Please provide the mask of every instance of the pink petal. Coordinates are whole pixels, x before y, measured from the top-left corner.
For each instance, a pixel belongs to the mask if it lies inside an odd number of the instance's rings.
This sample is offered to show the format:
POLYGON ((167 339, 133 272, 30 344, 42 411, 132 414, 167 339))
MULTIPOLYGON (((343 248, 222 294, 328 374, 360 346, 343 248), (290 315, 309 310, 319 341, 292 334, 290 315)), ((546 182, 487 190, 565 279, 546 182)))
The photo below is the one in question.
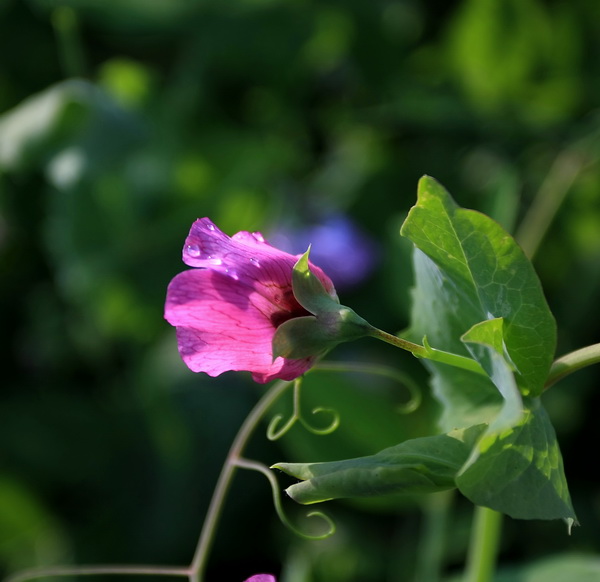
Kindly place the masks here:
MULTIPOLYGON (((282 358, 272 359, 272 340, 278 325, 292 318, 308 315, 294 297, 292 286, 292 270, 298 258, 273 247, 266 242, 260 233, 239 232, 232 237, 227 236, 206 217, 195 221, 186 240, 182 258, 187 265, 200 268, 179 274, 169 284, 164 317, 177 328, 178 345, 181 356, 191 370, 215 376, 229 370, 250 371, 255 381, 263 383, 276 378, 291 380, 303 374, 313 365, 316 357, 293 360, 282 358)), ((318 267, 310 266, 331 296, 336 297, 332 282, 318 267)))
POLYGON ((275 577, 271 575, 267 574, 257 574, 247 579, 245 582, 277 582, 275 577))
POLYGON ((236 280, 223 273, 201 269, 185 271, 176 276, 168 286, 165 310, 165 318, 176 327, 179 350, 182 358, 191 370, 215 376, 229 370, 246 370, 252 372, 255 381, 264 383, 276 378, 290 380, 302 374, 312 366, 313 358, 290 360, 278 358, 273 362, 271 344, 275 329, 273 319, 280 318, 288 319, 294 315, 290 312, 286 312, 240 280, 236 280))
MULTIPOLYGON (((277 249, 266 242, 260 233, 238 232, 230 238, 206 217, 195 221, 185 242, 183 253, 183 261, 190 266, 207 268, 227 274, 235 279, 243 281, 268 295, 272 286, 291 289, 291 274, 298 257, 277 249)), ((335 295, 333 283, 318 267, 311 265, 314 271, 329 292, 335 295)))
POLYGON ((313 357, 292 360, 280 357, 274 361, 273 369, 280 368, 276 371, 272 370, 265 373, 261 371, 255 371, 251 370, 253 380, 258 383, 266 383, 276 379, 290 381, 302 375, 306 372, 314 365, 317 358, 313 357))

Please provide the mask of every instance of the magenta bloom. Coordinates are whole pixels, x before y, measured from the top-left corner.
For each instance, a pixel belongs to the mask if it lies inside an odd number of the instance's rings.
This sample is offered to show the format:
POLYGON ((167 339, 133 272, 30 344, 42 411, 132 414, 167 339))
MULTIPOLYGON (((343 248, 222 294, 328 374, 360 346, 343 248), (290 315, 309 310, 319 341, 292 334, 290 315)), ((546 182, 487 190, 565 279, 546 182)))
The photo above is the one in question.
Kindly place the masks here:
MULTIPOLYGON (((216 376, 226 371, 250 371, 255 382, 265 383, 276 378, 290 380, 304 374, 313 364, 317 356, 300 359, 277 358, 273 361, 272 340, 278 326, 291 319, 311 315, 297 302, 292 289, 292 270, 298 258, 275 248, 266 242, 260 233, 239 232, 231 237, 223 233, 207 217, 195 221, 185 242, 182 261, 194 268, 176 275, 168 286, 164 317, 176 328, 180 355, 191 370, 216 376)), ((311 265, 311 269, 331 296, 337 298, 332 282, 319 268, 311 265)))
POLYGON ((251 577, 246 580, 245 582, 277 582, 275 577, 271 575, 267 574, 259 574, 251 577))

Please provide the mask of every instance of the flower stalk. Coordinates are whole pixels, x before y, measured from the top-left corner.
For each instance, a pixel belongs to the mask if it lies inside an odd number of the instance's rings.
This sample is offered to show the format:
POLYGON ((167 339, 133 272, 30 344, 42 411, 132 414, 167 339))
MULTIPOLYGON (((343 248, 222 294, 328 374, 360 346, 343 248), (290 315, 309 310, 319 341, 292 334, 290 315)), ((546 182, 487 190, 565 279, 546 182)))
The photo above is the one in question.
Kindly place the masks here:
POLYGON ((252 434, 268 410, 286 390, 291 384, 284 381, 278 381, 272 385, 251 411, 240 428, 231 446, 214 490, 190 567, 191 573, 189 582, 202 582, 210 549, 212 545, 218 522, 223 508, 224 502, 235 472, 240 465, 242 453, 252 434))
POLYGON ((415 357, 427 359, 470 371, 482 375, 487 375, 479 363, 472 359, 467 357, 433 348, 429 345, 425 337, 423 341, 423 345, 417 344, 386 332, 371 326, 369 333, 370 336, 412 353, 415 357))

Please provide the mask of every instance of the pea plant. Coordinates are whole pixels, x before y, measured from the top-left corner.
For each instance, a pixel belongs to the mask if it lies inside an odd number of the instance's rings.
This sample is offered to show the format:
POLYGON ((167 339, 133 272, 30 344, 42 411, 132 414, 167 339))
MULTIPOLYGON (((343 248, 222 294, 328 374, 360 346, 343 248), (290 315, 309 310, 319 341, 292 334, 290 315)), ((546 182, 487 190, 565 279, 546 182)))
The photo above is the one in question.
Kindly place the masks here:
MULTIPOLYGON (((204 581, 208 557, 232 478, 238 467, 263 473, 273 488, 274 509, 284 524, 302 536, 317 539, 335 535, 334 520, 321 510, 308 514, 324 521, 311 533, 299 530, 284 513, 278 476, 282 471, 296 480, 284 492, 300 505, 326 504, 329 500, 408 494, 429 494, 455 489, 474 505, 472 540, 460 580, 470 582, 495 580, 502 515, 525 520, 564 520, 566 533, 579 523, 572 504, 556 434, 542 401, 543 393, 568 374, 600 361, 600 344, 589 346, 555 359, 557 327, 532 264, 512 237, 488 216, 459 207, 440 184, 426 175, 419 183, 417 200, 399 232, 413 243, 414 282, 410 328, 399 335, 376 328, 340 301, 329 275, 310 262, 310 251, 295 257, 272 246, 258 233, 241 232, 229 237, 207 218, 195 221, 183 247, 183 261, 191 268, 174 277, 167 291, 165 317, 176 329, 179 353, 190 370, 215 376, 229 370, 250 372, 255 383, 270 384, 241 427, 224 464, 190 566, 179 568, 135 567, 54 568, 17 574, 12 582, 43 576, 73 574, 142 574, 186 577, 192 582, 204 581), (301 413, 301 387, 304 376, 319 366, 328 367, 326 354, 338 344, 363 338, 378 339, 413 354, 428 369, 432 393, 442 406, 436 433, 408 440, 363 457, 321 462, 317 459, 272 460, 271 467, 244 456, 245 447, 264 419, 272 416, 266 436, 275 441, 297 423, 318 434, 328 434, 342 421, 333 411, 331 426, 316 429, 301 413), (293 413, 287 420, 273 412, 275 403, 288 393, 293 400, 293 413)), ((546 570, 545 581, 562 580, 560 568, 546 570)), ((336 367, 363 373, 369 366, 353 363, 336 367)), ((273 582, 273 574, 258 574, 249 579, 255 582, 273 582)), ((441 579, 441 572, 433 567, 427 580, 441 579)))

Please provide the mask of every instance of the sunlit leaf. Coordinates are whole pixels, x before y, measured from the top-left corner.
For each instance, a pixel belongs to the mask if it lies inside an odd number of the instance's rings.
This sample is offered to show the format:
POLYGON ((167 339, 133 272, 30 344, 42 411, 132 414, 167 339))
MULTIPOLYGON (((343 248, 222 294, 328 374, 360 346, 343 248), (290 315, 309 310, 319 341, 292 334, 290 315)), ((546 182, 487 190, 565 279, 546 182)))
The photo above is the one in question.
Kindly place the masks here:
MULTIPOLYGON (((540 395, 553 358, 556 340, 555 322, 544 297, 540 283, 531 264, 511 236, 490 218, 478 212, 460 208, 440 184, 426 175, 419 183, 418 202, 411 210, 402 228, 402 234, 410 239, 429 258, 427 278, 420 278, 418 266, 412 326, 412 335, 426 335, 433 347, 450 351, 457 348, 459 337, 475 324, 488 319, 504 318, 504 339, 508 355, 518 371, 517 382, 523 394, 540 395)), ((423 261, 418 253, 416 261, 423 261)))
POLYGON ((537 399, 530 401, 522 421, 517 425, 500 433, 486 436, 479 445, 479 456, 457 479, 458 488, 474 503, 492 508, 519 519, 555 519, 576 520, 565 479, 563 463, 555 433, 546 412, 537 399))
POLYGON ((491 422, 487 432, 491 433, 508 428, 519 422, 523 414, 523 409, 521 396, 516 384, 513 372, 514 368, 507 355, 504 339, 504 319, 499 318, 484 321, 474 326, 461 337, 462 341, 466 344, 474 359, 478 361, 487 373, 504 400, 498 415, 491 422))
POLYGON ((458 488, 474 503, 493 508, 517 518, 575 520, 563 468, 562 459, 553 428, 537 397, 542 391, 554 353, 555 325, 533 268, 516 243, 499 225, 480 213, 459 208, 441 186, 426 176, 420 182, 418 203, 410 212, 401 232, 415 243, 415 286, 411 336, 416 339, 425 335, 432 346, 470 356, 482 366, 489 378, 429 362, 434 392, 443 405, 441 424, 446 429, 484 422, 487 428, 463 467, 457 480, 458 488))
POLYGON ((513 517, 523 519, 566 519, 570 523, 576 521, 569 494, 560 451, 554 430, 538 398, 522 400, 514 379, 512 362, 507 356, 503 333, 503 319, 491 319, 475 325, 462 338, 475 358, 487 372, 503 398, 503 405, 480 439, 457 479, 457 484, 462 493, 475 503, 496 509, 513 517))

